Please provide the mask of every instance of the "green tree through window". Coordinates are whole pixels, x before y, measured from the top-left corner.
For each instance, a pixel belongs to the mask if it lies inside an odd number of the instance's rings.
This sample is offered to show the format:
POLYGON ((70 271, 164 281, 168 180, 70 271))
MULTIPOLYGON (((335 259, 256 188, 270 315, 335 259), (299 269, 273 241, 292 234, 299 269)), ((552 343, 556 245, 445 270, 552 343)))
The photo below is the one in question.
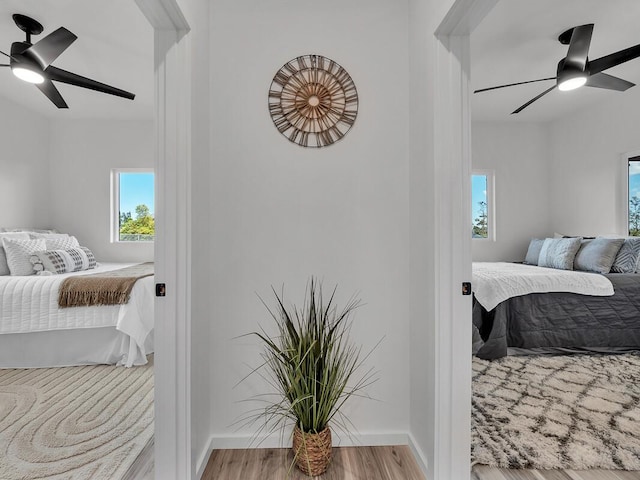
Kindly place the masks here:
POLYGON ((133 219, 130 212, 121 213, 120 236, 122 240, 122 235, 138 235, 143 236, 147 239, 153 236, 155 231, 154 218, 150 213, 149 207, 143 204, 136 206, 135 213, 137 218, 133 219))
POLYGON ((488 226, 487 203, 484 201, 479 201, 478 216, 474 220, 472 229, 473 237, 488 238, 488 226))

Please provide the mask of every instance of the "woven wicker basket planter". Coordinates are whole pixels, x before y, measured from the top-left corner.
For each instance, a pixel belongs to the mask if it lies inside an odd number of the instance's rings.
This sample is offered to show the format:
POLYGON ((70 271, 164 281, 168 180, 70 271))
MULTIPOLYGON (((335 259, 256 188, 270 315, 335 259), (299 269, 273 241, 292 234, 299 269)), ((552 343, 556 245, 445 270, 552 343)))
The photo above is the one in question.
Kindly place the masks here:
POLYGON ((322 474, 326 471, 332 456, 332 446, 331 433, 329 427, 327 427, 319 433, 303 433, 296 425, 293 435, 293 451, 296 464, 301 471, 310 476, 317 476, 322 474))

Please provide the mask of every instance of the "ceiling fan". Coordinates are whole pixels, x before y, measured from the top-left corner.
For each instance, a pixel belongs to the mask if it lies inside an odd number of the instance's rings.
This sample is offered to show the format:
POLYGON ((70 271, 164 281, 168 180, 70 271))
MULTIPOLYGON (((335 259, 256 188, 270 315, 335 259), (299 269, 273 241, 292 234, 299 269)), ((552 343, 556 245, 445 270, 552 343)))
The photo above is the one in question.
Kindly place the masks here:
POLYGON ((0 67, 10 67, 15 76, 27 82, 32 83, 59 108, 68 108, 66 102, 52 82, 55 81, 101 92, 133 100, 135 95, 125 91, 67 71, 54 67, 51 63, 71 45, 78 37, 62 26, 33 45, 31 42, 31 35, 39 35, 43 30, 43 26, 35 20, 27 16, 15 13, 12 17, 17 26, 26 33, 26 40, 22 42, 14 42, 11 46, 10 54, 0 51, 4 55, 10 58, 10 64, 0 64, 0 67))
POLYGON ((619 51, 593 60, 588 60, 588 55, 594 24, 588 24, 574 27, 562 33, 558 38, 561 44, 569 45, 566 57, 557 62, 557 76, 497 86, 475 90, 474 93, 478 93, 513 86, 537 82, 555 80, 556 84, 527 102, 511 113, 517 114, 542 97, 556 88, 562 91, 573 90, 584 85, 592 87, 624 91, 636 84, 604 73, 603 71, 636 58, 640 56, 640 44, 619 51))

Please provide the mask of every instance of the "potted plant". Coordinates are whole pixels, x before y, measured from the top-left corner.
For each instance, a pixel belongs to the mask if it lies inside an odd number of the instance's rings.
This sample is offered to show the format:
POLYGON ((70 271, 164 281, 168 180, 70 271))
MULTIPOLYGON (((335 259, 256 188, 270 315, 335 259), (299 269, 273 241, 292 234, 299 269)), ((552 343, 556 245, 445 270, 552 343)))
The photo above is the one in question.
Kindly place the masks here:
POLYGON ((373 380, 373 370, 361 372, 363 363, 367 356, 361 357, 361 348, 354 345, 349 338, 351 313, 362 304, 352 297, 345 307, 339 312, 334 304, 335 287, 326 303, 323 298, 322 286, 313 276, 308 284, 302 309, 293 305, 289 308, 285 307, 284 298, 272 288, 276 301, 276 309, 272 310, 262 301, 277 324, 277 335, 268 335, 264 329, 248 334, 257 336, 263 344, 263 364, 250 372, 254 373, 264 370, 266 374, 261 374, 276 388, 275 400, 260 398, 268 404, 263 408, 259 408, 248 416, 251 423, 262 419, 262 425, 256 434, 271 433, 293 423, 293 451, 295 464, 308 476, 317 476, 326 471, 332 456, 332 445, 330 424, 348 433, 351 423, 340 409, 349 398, 360 394, 373 380))

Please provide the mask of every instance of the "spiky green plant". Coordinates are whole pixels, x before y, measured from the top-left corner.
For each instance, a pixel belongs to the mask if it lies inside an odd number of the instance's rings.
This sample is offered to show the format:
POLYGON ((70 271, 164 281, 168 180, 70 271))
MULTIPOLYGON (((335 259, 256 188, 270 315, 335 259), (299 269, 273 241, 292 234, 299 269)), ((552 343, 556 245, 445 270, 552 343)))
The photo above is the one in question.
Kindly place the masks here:
POLYGON ((263 395, 253 398, 266 402, 266 406, 250 412, 245 418, 246 423, 263 422, 256 435, 272 433, 279 428, 294 422, 305 433, 320 433, 330 422, 348 434, 352 424, 340 410, 343 405, 351 396, 365 396, 362 391, 374 381, 374 373, 372 369, 362 372, 363 363, 371 352, 362 357, 360 347, 356 347, 349 339, 351 313, 362 304, 353 296, 339 313, 334 303, 335 286, 327 303, 324 302, 321 283, 311 276, 306 290, 303 308, 285 306, 283 295, 278 293, 272 288, 276 301, 275 312, 261 299, 277 325, 277 335, 268 335, 264 329, 248 334, 258 336, 265 346, 262 355, 264 363, 248 374, 259 373, 277 390, 275 400, 270 400, 272 394, 263 395))

